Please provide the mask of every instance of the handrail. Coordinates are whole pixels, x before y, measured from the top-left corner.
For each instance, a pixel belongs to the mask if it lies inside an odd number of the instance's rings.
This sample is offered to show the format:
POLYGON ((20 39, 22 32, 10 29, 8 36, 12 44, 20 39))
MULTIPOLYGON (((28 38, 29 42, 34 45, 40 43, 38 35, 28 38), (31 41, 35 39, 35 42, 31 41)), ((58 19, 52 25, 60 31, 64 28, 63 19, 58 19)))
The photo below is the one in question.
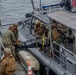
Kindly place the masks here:
MULTIPOLYGON (((67 49, 63 46, 54 41, 52 43, 56 44, 57 45, 62 48, 62 52, 58 51, 57 49, 53 47, 52 49, 57 51, 59 54, 59 55, 58 57, 55 53, 54 56, 55 57, 56 57, 59 62, 59 63, 57 61, 55 62, 59 64, 60 64, 60 66, 64 68, 66 71, 66 73, 69 75, 73 75, 70 73, 71 72, 67 70, 66 65, 67 67, 67 60, 68 56, 64 54, 66 53, 64 52, 66 52, 72 55, 72 57, 73 55, 75 59, 76 57, 76 55, 67 49), (61 55, 61 56, 60 57, 60 55, 61 55), (64 67, 64 66, 65 66, 65 67, 64 67)), ((55 60, 55 59, 54 58, 54 60, 55 60)))
POLYGON ((76 58, 76 55, 67 49, 61 45, 54 41, 52 42, 58 45, 64 49, 66 50, 66 52, 70 53, 72 55, 76 58))
POLYGON ((63 56, 65 57, 67 57, 63 55, 65 54, 63 54, 59 51, 54 48, 52 49, 54 49, 63 56))
MULTIPOLYGON (((4 50, 5 48, 1 40, 0 41, 0 43, 3 48, 4 50)), ((1 32, 0 39, 1 39, 2 38, 2 34, 1 32)))
MULTIPOLYGON (((21 20, 16 23, 19 23, 19 27, 22 23, 26 22, 24 23, 29 22, 27 21, 31 18, 26 18, 23 20, 21 20)), ((13 23, 8 24, 0 25, 0 27, 3 27, 13 25, 13 23)))

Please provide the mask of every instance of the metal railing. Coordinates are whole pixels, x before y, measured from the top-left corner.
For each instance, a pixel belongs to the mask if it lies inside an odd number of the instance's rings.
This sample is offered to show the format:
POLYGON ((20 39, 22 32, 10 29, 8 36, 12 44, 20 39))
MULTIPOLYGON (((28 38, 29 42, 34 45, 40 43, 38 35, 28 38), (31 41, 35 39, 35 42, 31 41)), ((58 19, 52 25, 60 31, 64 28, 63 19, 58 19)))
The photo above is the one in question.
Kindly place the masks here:
MULTIPOLYGON (((69 50, 65 48, 63 44, 58 44, 57 42, 53 41, 52 44, 53 47, 52 48, 54 52, 53 53, 53 58, 54 56, 53 60, 57 63, 59 64, 59 66, 63 67, 66 71, 67 75, 73 75, 71 71, 70 73, 70 69, 69 71, 67 66, 68 64, 67 63, 68 59, 76 61, 76 55, 72 52, 69 50)), ((73 62, 71 61, 70 61, 71 65, 73 62)), ((74 63, 74 64, 75 64, 76 63, 74 63)), ((70 66, 70 65, 69 64, 69 66, 70 66)), ((75 67, 75 66, 74 65, 74 67, 75 67)), ((74 73, 74 75, 75 75, 75 74, 74 73)))

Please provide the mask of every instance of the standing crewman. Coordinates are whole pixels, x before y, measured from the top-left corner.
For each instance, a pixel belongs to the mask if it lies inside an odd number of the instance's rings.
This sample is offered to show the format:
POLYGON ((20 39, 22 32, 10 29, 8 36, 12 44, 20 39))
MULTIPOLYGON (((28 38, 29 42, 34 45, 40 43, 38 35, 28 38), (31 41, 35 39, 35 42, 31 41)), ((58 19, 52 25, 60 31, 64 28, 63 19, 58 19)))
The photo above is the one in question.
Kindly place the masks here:
POLYGON ((5 47, 10 48, 14 57, 16 57, 15 52, 15 48, 13 44, 16 44, 16 40, 13 32, 12 33, 13 29, 13 26, 9 26, 9 28, 4 34, 2 38, 2 42, 5 47))
POLYGON ((18 50, 17 51, 16 45, 19 45, 20 43, 18 31, 18 23, 14 23, 13 26, 13 31, 16 41, 15 50, 16 54, 18 50))
MULTIPOLYGON (((57 42, 59 45, 62 41, 61 36, 62 35, 58 32, 57 23, 55 20, 52 24, 51 30, 52 40, 53 41, 57 42)), ((53 43, 53 48, 54 46, 55 50, 54 52, 59 56, 59 46, 57 44, 53 43)))
POLYGON ((59 31, 58 33, 57 23, 55 22, 54 21, 51 28, 52 30, 51 34, 52 32, 52 40, 60 44, 61 42, 61 35, 59 31))
POLYGON ((17 41, 19 39, 18 30, 18 23, 14 23, 13 26, 13 30, 14 28, 13 32, 16 39, 17 41))
POLYGON ((1 75, 15 75, 14 72, 15 74, 16 67, 16 63, 14 57, 13 57, 10 49, 9 48, 5 48, 4 51, 4 57, 2 61, 1 62, 1 75))
POLYGON ((49 44, 50 37, 49 36, 49 29, 46 27, 45 26, 43 23, 38 20, 35 20, 35 26, 34 27, 35 35, 37 39, 36 43, 37 43, 40 48, 41 51, 42 49, 45 53, 46 51, 45 52, 46 46, 50 45, 49 44))

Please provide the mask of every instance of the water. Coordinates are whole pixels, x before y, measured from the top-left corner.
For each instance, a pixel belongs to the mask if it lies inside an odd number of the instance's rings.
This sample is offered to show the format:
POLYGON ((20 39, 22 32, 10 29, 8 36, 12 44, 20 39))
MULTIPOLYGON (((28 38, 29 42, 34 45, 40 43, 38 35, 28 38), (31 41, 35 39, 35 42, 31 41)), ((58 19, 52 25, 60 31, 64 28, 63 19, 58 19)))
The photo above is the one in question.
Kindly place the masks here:
MULTIPOLYGON (((7 24, 16 22, 25 17, 25 14, 32 11, 32 7, 31 0, 0 0, 0 19, 2 20, 2 24, 7 24)), ((62 0, 42 0, 42 4, 46 4, 44 3, 48 4, 49 2, 49 4, 56 3, 60 2, 62 0)), ((33 0, 35 4, 35 7, 38 8, 39 8, 39 4, 40 2, 39 1, 41 0, 33 0)))
POLYGON ((25 14, 32 11, 32 9, 31 0, 0 0, 0 19, 2 20, 2 24, 6 24, 16 22, 25 17, 25 14))

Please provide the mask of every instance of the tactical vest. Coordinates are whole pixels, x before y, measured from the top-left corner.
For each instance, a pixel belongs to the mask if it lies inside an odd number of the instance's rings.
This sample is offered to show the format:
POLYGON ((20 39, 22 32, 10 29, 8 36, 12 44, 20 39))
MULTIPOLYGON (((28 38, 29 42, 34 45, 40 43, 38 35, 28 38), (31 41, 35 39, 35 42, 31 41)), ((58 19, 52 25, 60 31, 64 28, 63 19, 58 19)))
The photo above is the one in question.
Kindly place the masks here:
POLYGON ((35 25, 34 29, 35 33, 36 33, 41 36, 42 36, 45 30, 45 28, 42 23, 41 26, 36 27, 35 25))
POLYGON ((52 37, 53 41, 55 41, 62 36, 60 34, 55 27, 54 29, 53 27, 52 32, 52 37))
POLYGON ((7 62, 6 69, 6 73, 15 71, 16 69, 16 65, 15 60, 12 56, 11 58, 7 58, 5 59, 7 62))
POLYGON ((44 45, 48 45, 49 42, 47 37, 46 36, 45 36, 38 37, 41 39, 38 39, 38 43, 44 45))
POLYGON ((42 36, 44 32, 45 31, 43 27, 40 27, 39 32, 38 30, 38 35, 42 36))

